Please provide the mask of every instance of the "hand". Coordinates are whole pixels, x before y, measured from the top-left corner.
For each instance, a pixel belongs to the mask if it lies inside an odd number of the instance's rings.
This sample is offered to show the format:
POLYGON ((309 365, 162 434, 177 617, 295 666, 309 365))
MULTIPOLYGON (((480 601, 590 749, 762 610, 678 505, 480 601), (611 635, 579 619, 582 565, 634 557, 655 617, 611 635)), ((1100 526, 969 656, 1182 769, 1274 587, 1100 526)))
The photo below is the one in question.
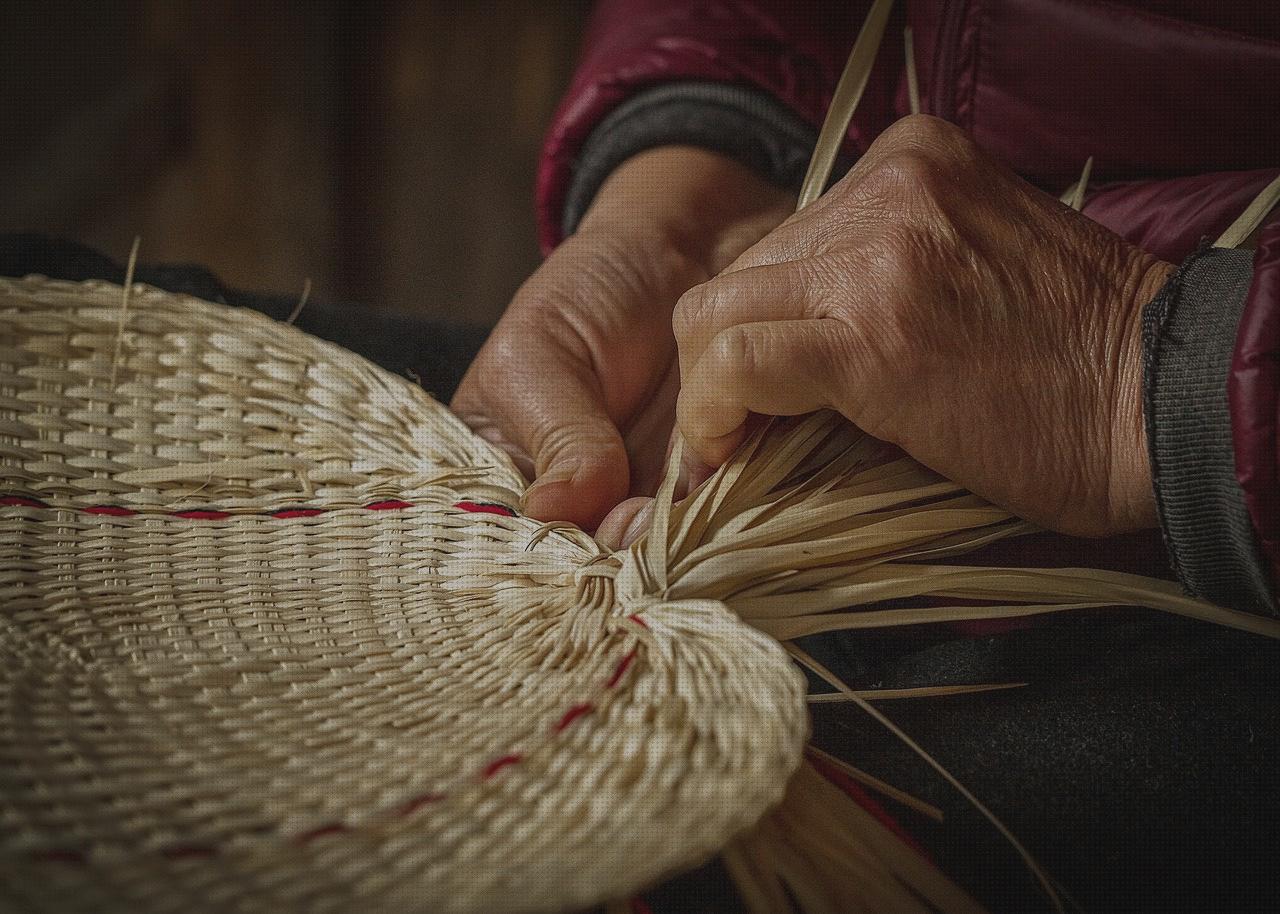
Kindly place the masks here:
POLYGON ((1156 520, 1142 411, 1141 311, 1173 269, 1028 185, 945 122, 919 116, 903 119, 883 134, 839 185, 739 257, 726 272, 684 294, 674 314, 681 375, 677 418, 689 445, 709 463, 721 464, 742 439, 748 414, 791 415, 832 407, 871 435, 897 445, 921 462, 989 500, 1044 527, 1078 535, 1105 535, 1154 526, 1156 520))
POLYGON ((450 406, 474 431, 508 451, 533 484, 526 493, 523 511, 542 520, 569 520, 590 531, 629 494, 652 494, 657 488, 674 421, 678 377, 671 311, 682 292, 709 278, 783 219, 794 206, 793 200, 730 159, 695 148, 665 147, 635 156, 617 169, 603 185, 576 233, 558 248, 520 290, 466 374, 450 406))

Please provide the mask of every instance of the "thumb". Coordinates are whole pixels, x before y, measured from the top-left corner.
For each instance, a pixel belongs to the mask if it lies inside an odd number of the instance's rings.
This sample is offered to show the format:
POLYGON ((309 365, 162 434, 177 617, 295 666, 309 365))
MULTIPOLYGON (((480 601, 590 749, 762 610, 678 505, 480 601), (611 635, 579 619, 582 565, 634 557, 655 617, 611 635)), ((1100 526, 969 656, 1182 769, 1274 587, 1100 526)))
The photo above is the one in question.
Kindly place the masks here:
POLYGON ((629 463, 621 435, 606 413, 601 399, 566 376, 555 390, 542 389, 540 401, 526 418, 530 449, 537 471, 536 479, 524 495, 522 507, 526 514, 540 520, 566 520, 588 530, 594 530, 607 513, 627 496, 630 483, 629 463))

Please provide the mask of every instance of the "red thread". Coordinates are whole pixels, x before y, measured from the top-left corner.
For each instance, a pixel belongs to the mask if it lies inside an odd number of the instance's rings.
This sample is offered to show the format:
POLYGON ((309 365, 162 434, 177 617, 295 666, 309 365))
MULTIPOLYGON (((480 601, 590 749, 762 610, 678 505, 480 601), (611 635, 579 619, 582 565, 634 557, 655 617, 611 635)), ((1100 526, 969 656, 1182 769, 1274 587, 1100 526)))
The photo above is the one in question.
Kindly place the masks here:
POLYGON ((27 497, 11 495, 0 497, 0 505, 37 508, 48 508, 49 505, 36 499, 27 497))
MULTIPOLYGON (((84 852, 72 849, 52 849, 32 852, 31 856, 35 861, 83 864, 87 862, 84 852)), ((214 856, 220 852, 216 847, 193 845, 181 845, 162 849, 159 853, 166 858, 175 859, 214 856)), ((491 503, 463 501, 453 505, 459 510, 516 517, 518 513, 503 505, 491 503)), ((570 707, 552 729, 558 734, 578 719, 595 711, 593 703, 583 703, 570 707)), ((170 516, 195 520, 221 520, 233 516, 231 512, 214 509, 194 509, 171 513, 170 516)), ((297 836, 295 842, 304 844, 321 837, 350 831, 343 823, 333 822, 297 836)), ((398 808, 397 814, 407 816, 427 805, 445 799, 445 794, 427 793, 413 798, 398 808)), ((517 764, 523 760, 522 754, 512 753, 493 760, 483 769, 482 777, 489 780, 506 767, 517 764)), ((311 517, 326 513, 327 508, 290 508, 270 512, 264 515, 279 519, 311 517)), ((82 509, 83 513, 111 516, 138 516, 140 512, 120 506, 100 505, 82 509)), ((0 505, 49 509, 50 505, 36 499, 23 496, 0 496, 0 505)), ((606 687, 613 688, 619 684, 636 657, 638 651, 634 649, 621 659, 606 687)), ((412 503, 399 500, 387 500, 366 505, 366 510, 396 510, 414 507, 412 503)), ((641 898, 631 901, 634 914, 653 914, 641 898)), ((637 613, 627 618, 645 628, 649 628, 637 613)))
POLYGON ((444 795, 436 793, 427 793, 414 798, 405 803, 397 810, 397 814, 401 816, 407 816, 415 812, 425 806, 439 801, 444 799, 444 795))
POLYGON ((588 703, 576 705, 568 710, 554 727, 554 732, 561 732, 579 718, 585 715, 592 713, 595 709, 594 705, 588 703))
POLYGON ((298 836, 296 839, 297 843, 304 844, 321 837, 342 833, 348 830, 343 824, 334 822, 327 824, 311 831, 298 836))
MULTIPOLYGON (((520 516, 513 509, 501 504, 482 502, 462 501, 454 504, 457 509, 473 513, 484 513, 510 517, 520 516)), ((268 516, 278 519, 288 519, 312 517, 326 513, 330 509, 320 508, 296 507, 267 512, 243 512, 247 516, 268 516)), ((210 508, 199 508, 167 513, 168 516, 194 520, 223 520, 233 516, 233 512, 210 508)), ((144 512, 116 505, 98 505, 85 508, 74 509, 86 514, 124 517, 141 516, 144 512)), ((0 495, 0 506, 52 509, 52 505, 31 497, 16 495, 0 495)), ((365 510, 380 511, 405 509, 415 507, 414 503, 396 499, 388 499, 363 506, 365 510)))
POLYGON ((176 846, 161 850, 161 855, 169 859, 182 859, 215 856, 217 852, 214 848, 205 846, 176 846))
POLYGON ((79 850, 69 849, 51 849, 31 852, 31 858, 38 862, 63 863, 83 865, 87 862, 85 854, 79 850))
POLYGON ((510 517, 518 516, 516 512, 507 506, 495 503, 467 501, 460 501, 453 506, 460 510, 473 513, 484 513, 510 517))
POLYGON ((487 779, 491 778, 504 768, 518 763, 522 760, 523 756, 517 753, 513 753, 499 758, 489 763, 485 768, 483 772, 483 778, 487 779))
POLYGON ((605 686, 608 688, 613 688, 617 686, 635 659, 637 651, 633 649, 626 655, 621 660, 610 679, 605 686))

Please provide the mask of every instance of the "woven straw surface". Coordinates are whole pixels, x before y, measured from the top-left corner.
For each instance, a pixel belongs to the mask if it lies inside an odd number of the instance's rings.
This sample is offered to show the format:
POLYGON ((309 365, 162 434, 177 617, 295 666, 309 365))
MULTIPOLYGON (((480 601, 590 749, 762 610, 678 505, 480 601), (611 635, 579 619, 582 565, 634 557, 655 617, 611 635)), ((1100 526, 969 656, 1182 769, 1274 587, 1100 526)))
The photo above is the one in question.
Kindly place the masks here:
POLYGON ((29 280, 0 280, 0 907, 13 910, 559 910, 619 897, 713 853, 779 801, 805 742, 804 684, 777 643, 743 624, 716 600, 661 601, 630 554, 608 557, 585 535, 513 515, 523 482, 509 462, 415 386, 340 349, 258 315, 136 286, 124 310, 119 286, 29 280))

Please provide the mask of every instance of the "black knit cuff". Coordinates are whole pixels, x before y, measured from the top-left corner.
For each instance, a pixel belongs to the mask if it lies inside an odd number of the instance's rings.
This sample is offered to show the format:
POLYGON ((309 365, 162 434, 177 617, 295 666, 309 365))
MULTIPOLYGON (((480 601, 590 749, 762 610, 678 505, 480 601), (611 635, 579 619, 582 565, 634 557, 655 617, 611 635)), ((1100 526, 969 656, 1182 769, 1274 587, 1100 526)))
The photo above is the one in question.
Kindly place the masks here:
POLYGON ((562 222, 565 236, 572 234, 608 175, 627 159, 645 150, 666 145, 697 146, 726 155, 757 171, 764 178, 782 188, 796 189, 802 182, 816 138, 816 131, 782 103, 754 88, 722 83, 680 82, 657 86, 631 97, 602 120, 589 135, 574 164, 562 222))
POLYGON ((1271 612, 1275 608, 1268 575, 1235 473, 1227 383, 1239 320, 1252 278, 1252 255, 1246 251, 1207 248, 1188 259, 1143 312, 1145 418, 1158 513, 1173 567, 1189 592, 1221 605, 1256 612, 1271 612))

